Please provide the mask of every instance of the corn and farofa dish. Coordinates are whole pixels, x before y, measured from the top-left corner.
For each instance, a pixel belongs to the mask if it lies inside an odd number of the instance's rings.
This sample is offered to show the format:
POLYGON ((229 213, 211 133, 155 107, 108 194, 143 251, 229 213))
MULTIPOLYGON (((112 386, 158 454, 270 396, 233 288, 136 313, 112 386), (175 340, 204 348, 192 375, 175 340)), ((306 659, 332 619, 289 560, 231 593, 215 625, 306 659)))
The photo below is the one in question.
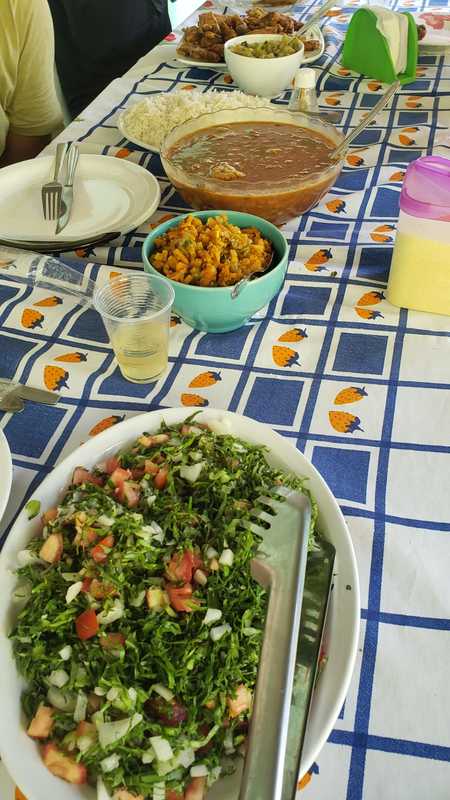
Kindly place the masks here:
POLYGON ((209 217, 205 223, 197 217, 189 216, 155 240, 155 250, 150 257, 151 264, 166 277, 178 282, 205 287, 231 286, 251 274, 265 271, 272 258, 272 243, 263 237, 257 228, 239 228, 229 223, 226 215, 217 217, 209 217))

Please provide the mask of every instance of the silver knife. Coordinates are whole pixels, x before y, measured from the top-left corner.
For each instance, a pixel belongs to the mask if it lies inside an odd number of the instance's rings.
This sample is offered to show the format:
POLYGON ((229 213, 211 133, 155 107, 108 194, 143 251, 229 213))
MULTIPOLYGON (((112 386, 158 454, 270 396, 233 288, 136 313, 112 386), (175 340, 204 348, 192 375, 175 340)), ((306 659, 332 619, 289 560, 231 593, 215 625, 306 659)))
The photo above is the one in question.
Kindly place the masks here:
POLYGON ((56 234, 58 234, 65 228, 69 221, 73 203, 73 185, 74 177, 79 157, 79 150, 77 145, 72 143, 69 148, 66 157, 66 176, 62 191, 62 197, 63 211, 62 215, 58 218, 56 228, 56 234))
POLYGON ((60 398, 60 394, 30 386, 26 386, 4 378, 0 378, 0 399, 10 398, 12 396, 40 403, 51 405, 56 404, 60 398))

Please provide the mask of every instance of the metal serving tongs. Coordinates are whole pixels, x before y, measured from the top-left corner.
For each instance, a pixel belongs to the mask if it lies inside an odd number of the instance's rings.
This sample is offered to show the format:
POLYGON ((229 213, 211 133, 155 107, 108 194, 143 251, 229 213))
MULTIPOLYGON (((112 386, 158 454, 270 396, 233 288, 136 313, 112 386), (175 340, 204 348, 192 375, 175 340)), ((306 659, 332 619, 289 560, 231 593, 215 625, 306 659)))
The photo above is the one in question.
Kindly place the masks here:
POLYGON ((295 795, 297 776, 293 777, 288 773, 288 785, 285 779, 285 765, 288 743, 289 719, 294 680, 310 529, 311 509, 308 497, 300 492, 282 491, 286 496, 276 500, 272 498, 259 498, 269 510, 259 512, 258 518, 269 527, 251 524, 252 529, 263 537, 258 556, 252 562, 252 576, 270 591, 269 602, 250 726, 249 742, 244 767, 239 800, 291 800, 295 795))
POLYGON ((400 82, 398 80, 391 84, 375 105, 359 124, 344 138, 331 155, 332 160, 338 160, 345 154, 351 143, 375 118, 380 111, 382 111, 392 97, 400 86, 400 82))

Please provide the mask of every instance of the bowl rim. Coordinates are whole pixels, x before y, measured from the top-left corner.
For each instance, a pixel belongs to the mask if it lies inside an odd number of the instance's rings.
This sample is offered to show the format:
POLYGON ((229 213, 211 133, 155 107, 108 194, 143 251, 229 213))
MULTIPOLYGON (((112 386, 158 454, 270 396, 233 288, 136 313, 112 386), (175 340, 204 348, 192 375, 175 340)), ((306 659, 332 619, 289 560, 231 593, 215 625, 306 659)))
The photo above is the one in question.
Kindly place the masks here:
POLYGON ((300 37, 295 34, 262 34, 253 33, 255 34, 240 35, 228 40, 224 43, 224 51, 225 61, 227 51, 231 52, 233 57, 237 57, 240 59, 249 59, 257 62, 261 62, 266 64, 271 63, 282 63, 294 57, 298 57, 303 58, 304 54, 304 44, 300 37), (248 56, 237 53, 231 50, 231 45, 240 43, 244 41, 251 40, 255 42, 280 40, 286 38, 297 38, 300 44, 299 50, 293 53, 283 56, 278 56, 274 58, 257 58, 254 56, 248 56))
MULTIPOLYGON (((189 216, 195 216, 214 215, 214 216, 242 214, 256 221, 261 221, 275 230, 273 231, 282 238, 283 242, 284 252, 278 260, 276 264, 271 266, 269 270, 261 275, 251 279, 248 285, 255 284, 260 285, 283 264, 285 257, 288 261, 289 255, 289 245, 287 240, 283 233, 272 223, 259 216, 238 211, 228 210, 213 210, 193 210, 177 216, 172 219, 163 222, 147 235, 143 243, 142 253, 145 266, 150 268, 154 273, 170 283, 173 288, 180 287, 187 290, 200 290, 204 292, 216 292, 221 291, 228 294, 237 283, 222 287, 220 286, 206 287, 183 283, 172 279, 165 276, 156 269, 150 262, 148 250, 150 246, 150 241, 157 237, 157 231, 164 226, 166 230, 173 227, 183 219, 189 216)), ((235 224, 229 219, 231 224, 235 224)), ((271 238, 272 246, 274 244, 271 238)))
MULTIPOLYGON (((291 112, 289 108, 269 107, 251 108, 247 106, 240 106, 234 109, 224 109, 217 111, 207 111, 189 120, 185 120, 172 128, 170 132, 163 139, 160 150, 160 156, 163 167, 170 182, 174 185, 173 181, 174 177, 173 172, 181 173, 185 181, 191 181, 192 176, 185 173, 184 169, 174 164, 172 159, 167 152, 185 137, 191 135, 182 129, 193 124, 200 123, 199 127, 194 131, 194 135, 209 128, 224 125, 236 124, 243 121, 231 118, 225 121, 221 120, 217 121, 217 115, 238 115, 242 113, 254 115, 254 119, 247 120, 247 122, 264 122, 264 115, 274 115, 283 124, 306 128, 313 132, 317 132, 332 142, 335 147, 339 146, 344 139, 344 135, 339 128, 326 120, 321 118, 312 118, 301 112, 291 112), (168 173, 166 165, 169 165, 172 176, 168 173)), ((334 173, 339 174, 345 161, 343 156, 339 161, 331 163, 327 169, 320 172, 312 173, 314 177, 314 183, 323 181, 329 174, 334 173)), ((280 191, 287 185, 286 191, 295 190, 306 184, 311 183, 310 179, 299 181, 293 186, 290 177, 278 181, 277 186, 280 191)), ((214 179, 210 179, 212 185, 220 190, 225 197, 228 193, 225 186, 219 184, 225 183, 214 179)), ((271 197, 271 192, 265 192, 258 191, 258 195, 263 194, 271 197)))

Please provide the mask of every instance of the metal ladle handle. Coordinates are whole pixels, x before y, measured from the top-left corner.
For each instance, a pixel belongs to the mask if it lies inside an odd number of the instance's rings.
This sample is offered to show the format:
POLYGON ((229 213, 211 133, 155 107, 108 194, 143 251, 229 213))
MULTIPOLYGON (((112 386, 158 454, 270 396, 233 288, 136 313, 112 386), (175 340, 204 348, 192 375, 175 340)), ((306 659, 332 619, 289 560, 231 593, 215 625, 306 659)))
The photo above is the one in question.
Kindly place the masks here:
POLYGON ((332 156, 333 160, 338 160, 347 150, 351 142, 367 127, 380 111, 384 109, 390 99, 395 93, 400 86, 400 81, 398 80, 392 84, 367 115, 344 139, 334 152, 332 156))
POLYGON ((303 37, 305 33, 317 23, 333 6, 340 5, 341 0, 327 0, 327 2, 323 5, 303 24, 302 28, 298 31, 297 36, 303 37))

